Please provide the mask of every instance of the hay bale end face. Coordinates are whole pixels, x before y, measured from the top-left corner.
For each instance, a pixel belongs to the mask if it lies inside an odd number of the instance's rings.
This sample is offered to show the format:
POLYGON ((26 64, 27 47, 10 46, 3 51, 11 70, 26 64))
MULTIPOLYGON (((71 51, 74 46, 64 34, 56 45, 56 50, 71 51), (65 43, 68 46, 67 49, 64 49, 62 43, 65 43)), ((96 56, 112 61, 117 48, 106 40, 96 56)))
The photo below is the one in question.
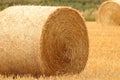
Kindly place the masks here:
POLYGON ((79 12, 74 9, 67 7, 57 7, 37 6, 13 6, 15 7, 10 7, 0 12, 0 64, 0 73, 3 74, 26 74, 39 75, 43 74, 48 75, 52 75, 68 73, 76 73, 81 72, 84 68, 86 64, 88 57, 88 51, 89 47, 88 40, 88 36, 85 24, 83 19, 80 15, 79 12))
POLYGON ((112 1, 107 1, 102 4, 99 9, 97 14, 96 21, 101 24, 104 25, 120 25, 120 14, 119 16, 120 10, 120 1, 116 0, 112 1))

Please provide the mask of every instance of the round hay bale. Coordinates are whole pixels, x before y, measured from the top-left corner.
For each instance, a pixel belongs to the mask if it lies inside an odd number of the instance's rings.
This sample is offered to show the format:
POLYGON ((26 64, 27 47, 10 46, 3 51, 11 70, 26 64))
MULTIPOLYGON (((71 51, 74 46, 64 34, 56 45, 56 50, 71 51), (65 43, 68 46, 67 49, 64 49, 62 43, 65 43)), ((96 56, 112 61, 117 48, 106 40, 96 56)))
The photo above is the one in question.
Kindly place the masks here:
POLYGON ((120 14, 119 16, 120 12, 120 0, 115 0, 113 1, 107 1, 102 4, 99 9, 97 14, 97 18, 96 19, 97 23, 99 23, 103 25, 120 25, 120 14))
POLYGON ((37 6, 13 6, 15 7, 10 7, 0 12, 0 64, 0 73, 3 74, 27 74, 38 75, 42 74, 47 75, 52 75, 68 73, 76 73, 81 72, 84 68, 86 64, 88 57, 88 51, 89 47, 88 40, 88 36, 85 23, 78 11, 69 7, 57 7, 37 6))

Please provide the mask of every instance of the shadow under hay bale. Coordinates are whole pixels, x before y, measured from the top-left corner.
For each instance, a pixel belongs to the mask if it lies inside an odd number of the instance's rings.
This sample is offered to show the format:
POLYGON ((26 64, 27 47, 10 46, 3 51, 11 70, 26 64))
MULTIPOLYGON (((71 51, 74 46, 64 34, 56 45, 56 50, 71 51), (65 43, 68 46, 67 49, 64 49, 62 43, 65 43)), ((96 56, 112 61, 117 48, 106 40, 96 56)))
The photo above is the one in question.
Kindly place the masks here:
POLYGON ((15 7, 10 7, 0 12, 0 62, 0 73, 3 74, 24 74, 39 75, 43 74, 44 75, 52 75, 68 73, 77 73, 81 72, 84 68, 86 64, 88 57, 89 47, 88 36, 86 26, 83 19, 79 13, 78 11, 69 7, 57 7, 37 6, 13 6, 15 7))

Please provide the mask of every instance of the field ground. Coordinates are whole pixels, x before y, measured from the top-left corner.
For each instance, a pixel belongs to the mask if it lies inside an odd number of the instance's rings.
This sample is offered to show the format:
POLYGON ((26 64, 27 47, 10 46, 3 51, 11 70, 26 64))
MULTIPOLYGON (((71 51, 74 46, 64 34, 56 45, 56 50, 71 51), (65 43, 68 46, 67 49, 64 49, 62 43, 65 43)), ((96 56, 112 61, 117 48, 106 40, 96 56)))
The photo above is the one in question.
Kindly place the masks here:
MULTIPOLYGON (((89 37, 90 41, 90 49, 89 58, 86 67, 82 73, 73 75, 67 75, 52 77, 40 77, 38 80, 116 80, 120 80, 120 26, 101 26, 97 24, 94 22, 86 22, 88 30, 89 37)), ((38 79, 36 79, 32 77, 23 77, 21 78, 19 77, 15 80, 36 80, 38 79)), ((12 80, 12 77, 6 78, 8 77, 4 78, 1 75, 0 80, 12 80)))

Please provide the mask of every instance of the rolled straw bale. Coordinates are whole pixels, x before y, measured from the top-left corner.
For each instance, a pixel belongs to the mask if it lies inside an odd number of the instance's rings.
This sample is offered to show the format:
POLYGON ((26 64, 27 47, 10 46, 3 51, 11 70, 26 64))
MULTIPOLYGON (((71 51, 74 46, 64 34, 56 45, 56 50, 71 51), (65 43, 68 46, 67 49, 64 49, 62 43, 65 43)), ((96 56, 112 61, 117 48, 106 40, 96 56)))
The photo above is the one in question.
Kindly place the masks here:
POLYGON ((37 6, 13 6, 15 7, 10 7, 0 12, 0 73, 3 74, 23 74, 42 75, 40 74, 49 75, 53 75, 67 73, 76 73, 81 72, 84 68, 86 64, 88 57, 88 50, 89 46, 88 41, 88 36, 85 23, 78 11, 69 7, 57 7, 37 6))
POLYGON ((103 3, 100 7, 98 11, 96 19, 98 23, 99 23, 103 25, 120 25, 120 0, 112 0, 114 1, 109 1, 103 2, 103 3))

